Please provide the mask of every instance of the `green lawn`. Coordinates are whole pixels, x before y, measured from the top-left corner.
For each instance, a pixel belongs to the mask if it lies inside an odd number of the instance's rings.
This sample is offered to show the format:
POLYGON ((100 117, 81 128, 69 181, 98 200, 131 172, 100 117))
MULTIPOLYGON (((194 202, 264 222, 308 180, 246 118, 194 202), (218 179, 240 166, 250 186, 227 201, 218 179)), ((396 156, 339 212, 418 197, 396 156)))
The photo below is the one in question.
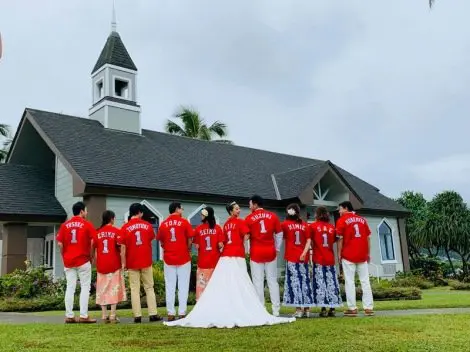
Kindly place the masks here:
MULTIPOLYGON (((470 307, 470 291, 455 291, 448 288, 434 288, 436 289, 424 290, 423 292, 423 296, 421 300, 408 300, 386 301, 381 301, 375 302, 375 310, 392 310, 413 309, 436 308, 453 308, 470 307)), ((62 315, 65 313, 61 311, 54 311, 52 312, 41 312, 35 314, 42 315, 62 315)), ((121 316, 131 316, 131 311, 126 309, 127 310, 120 310, 118 314, 121 316)), ((281 312, 286 313, 293 312, 293 309, 286 308, 282 308, 281 312)), ((92 317, 100 317, 100 312, 91 312, 92 317)), ((165 309, 159 308, 159 314, 165 314, 165 309)), ((358 304, 361 304, 359 300, 358 304)))
POLYGON ((370 351, 380 352, 391 351, 468 351, 468 317, 464 315, 440 315, 429 316, 317 319, 301 320, 291 324, 269 327, 238 329, 205 329, 171 328, 159 324, 155 325, 146 324, 140 325, 77 325, 73 326, 61 325, 2 325, 0 331, 0 351, 63 351, 67 350, 106 351, 235 351, 370 351))

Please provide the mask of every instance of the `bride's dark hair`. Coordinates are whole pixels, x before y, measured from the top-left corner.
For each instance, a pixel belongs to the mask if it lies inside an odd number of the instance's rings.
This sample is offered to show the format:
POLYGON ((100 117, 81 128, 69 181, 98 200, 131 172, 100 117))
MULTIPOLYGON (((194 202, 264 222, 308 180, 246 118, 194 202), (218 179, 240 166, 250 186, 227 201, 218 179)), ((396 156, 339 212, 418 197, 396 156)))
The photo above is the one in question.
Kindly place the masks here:
POLYGON ((237 204, 235 201, 232 202, 226 205, 226 209, 229 215, 231 215, 231 211, 232 212, 234 208, 237 204))

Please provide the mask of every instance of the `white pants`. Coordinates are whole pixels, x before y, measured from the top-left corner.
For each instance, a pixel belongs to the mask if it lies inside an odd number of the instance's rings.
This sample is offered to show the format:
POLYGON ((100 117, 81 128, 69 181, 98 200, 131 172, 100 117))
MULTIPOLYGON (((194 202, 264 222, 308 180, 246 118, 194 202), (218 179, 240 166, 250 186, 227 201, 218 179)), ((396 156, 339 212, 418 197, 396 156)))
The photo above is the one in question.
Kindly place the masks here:
POLYGON ((360 281, 363 294, 362 299, 363 309, 373 309, 373 297, 369 277, 368 264, 367 262, 361 263, 353 263, 344 259, 343 258, 342 264, 345 282, 345 287, 347 302, 348 309, 352 310, 357 309, 356 300, 355 273, 358 272, 359 279, 360 281))
POLYGON ((191 270, 191 261, 181 266, 175 266, 164 264, 165 289, 166 295, 166 306, 168 315, 176 315, 175 304, 176 287, 178 284, 178 293, 179 315, 185 315, 186 313, 191 270))
POLYGON ((90 293, 92 272, 91 268, 91 264, 92 263, 88 262, 79 267, 73 268, 65 268, 66 284, 65 302, 66 316, 68 318, 73 318, 74 316, 73 308, 74 304, 74 297, 76 289, 77 277, 80 281, 80 288, 81 286, 80 295, 80 318, 88 318, 88 306, 90 293))
POLYGON ((255 288, 259 298, 264 307, 265 303, 264 290, 264 278, 266 273, 266 278, 269 289, 270 296, 272 305, 273 314, 278 314, 280 309, 280 296, 278 280, 277 273, 277 261, 276 259, 271 262, 265 263, 250 262, 251 273, 253 284, 255 288))

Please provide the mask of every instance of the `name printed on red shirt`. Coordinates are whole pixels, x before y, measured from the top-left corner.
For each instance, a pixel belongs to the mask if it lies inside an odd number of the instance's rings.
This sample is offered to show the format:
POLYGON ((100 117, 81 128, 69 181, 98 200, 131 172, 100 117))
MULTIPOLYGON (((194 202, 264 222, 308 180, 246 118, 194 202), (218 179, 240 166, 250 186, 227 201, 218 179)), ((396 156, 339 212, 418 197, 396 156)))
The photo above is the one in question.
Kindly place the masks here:
POLYGON ((313 262, 320 265, 325 266, 331 266, 335 265, 334 244, 336 241, 336 233, 334 225, 324 221, 317 221, 309 225, 311 231, 313 242, 313 262))
POLYGON ((56 237, 57 242, 62 243, 63 249, 63 257, 64 267, 69 268, 76 268, 81 266, 90 261, 91 249, 91 242, 95 233, 95 230, 92 224, 80 216, 74 216, 69 220, 62 224, 56 237))
POLYGON ((130 220, 121 227, 121 238, 117 241, 126 247, 126 268, 133 270, 138 270, 150 267, 152 264, 152 242, 155 238, 154 229, 150 223, 141 219, 135 218, 130 220))
POLYGON ((121 268, 121 260, 118 242, 121 236, 121 230, 111 225, 105 225, 97 231, 93 239, 94 246, 96 250, 96 264, 97 272, 103 274, 113 273, 121 268))
POLYGON ((339 237, 343 238, 343 243, 341 255, 343 259, 347 260, 353 263, 363 263, 369 261, 369 245, 368 240, 371 232, 367 222, 364 218, 352 212, 348 212, 339 218, 336 226, 336 230, 339 237))
POLYGON ((220 257, 219 243, 224 241, 224 236, 222 228, 217 224, 213 229, 210 229, 208 222, 200 225, 195 229, 194 233, 195 237, 193 242, 198 245, 198 267, 202 269, 211 269, 215 268, 220 257))
MULTIPOLYGON (((284 257, 286 261, 294 263, 301 263, 300 258, 304 250, 308 240, 311 239, 310 231, 307 223, 303 221, 299 222, 292 220, 285 220, 281 225, 284 239, 285 241, 285 255, 284 257)), ((303 262, 308 264, 309 256, 308 251, 303 262)))
POLYGON ((194 234, 192 227, 188 220, 179 215, 173 214, 161 223, 157 237, 160 242, 163 249, 164 262, 168 265, 173 265, 177 266, 186 264, 191 260, 190 253, 189 242, 188 240, 192 238, 194 234))
POLYGON ((260 263, 265 263, 270 262, 276 259, 275 234, 282 232, 281 224, 279 218, 275 213, 262 209, 257 209, 245 218, 250 234, 250 259, 255 262, 260 263))
POLYGON ((230 217, 224 225, 224 248, 221 256, 228 257, 238 257, 245 258, 244 236, 250 232, 244 220, 236 217, 230 217))

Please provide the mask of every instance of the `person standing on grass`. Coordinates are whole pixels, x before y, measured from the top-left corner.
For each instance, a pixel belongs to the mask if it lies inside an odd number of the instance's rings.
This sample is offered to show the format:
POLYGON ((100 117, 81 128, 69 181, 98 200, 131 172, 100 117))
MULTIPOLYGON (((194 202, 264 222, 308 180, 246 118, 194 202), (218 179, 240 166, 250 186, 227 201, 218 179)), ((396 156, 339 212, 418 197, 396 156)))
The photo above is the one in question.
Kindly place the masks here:
POLYGON ((216 220, 214 214, 214 209, 211 207, 205 207, 201 212, 202 224, 195 229, 194 236, 194 244, 198 250, 198 257, 196 279, 196 301, 198 301, 209 281, 220 257, 220 253, 223 248, 224 234, 222 228, 216 224, 216 220))
POLYGON ((149 318, 149 322, 155 322, 163 319, 157 314, 157 307, 154 289, 154 283, 152 263, 152 242, 155 238, 155 234, 152 225, 148 222, 142 219, 144 211, 143 205, 139 203, 133 203, 129 209, 130 219, 121 229, 121 237, 118 241, 121 246, 121 255, 122 267, 128 270, 131 298, 132 310, 135 323, 141 323, 142 319, 142 315, 140 295, 141 282, 142 281, 146 296, 149 318))
POLYGON ((82 202, 77 202, 72 206, 73 217, 69 220, 62 224, 56 238, 63 260, 66 282, 65 305, 66 313, 65 324, 78 323, 96 323, 96 319, 91 319, 88 314, 89 294, 90 296, 92 270, 91 269, 91 242, 95 232, 93 225, 86 220, 87 212, 86 205, 82 202), (80 279, 80 316, 78 320, 75 318, 73 310, 77 279, 80 279))
POLYGON ((118 303, 127 300, 119 246, 118 241, 120 238, 120 230, 114 226, 115 218, 115 213, 107 209, 102 216, 102 224, 94 236, 92 244, 92 254, 96 260, 97 275, 96 294, 96 303, 102 307, 102 318, 105 323, 118 323, 119 321, 116 315, 116 308, 118 303), (111 305, 111 312, 108 317, 107 310, 107 305, 111 305))
POLYGON ((180 202, 174 202, 169 205, 169 216, 160 226, 157 238, 159 240, 163 250, 166 304, 168 315, 168 321, 173 321, 176 317, 175 303, 176 287, 178 285, 178 299, 179 307, 178 311, 180 320, 186 316, 191 269, 191 258, 190 253, 191 243, 194 232, 191 225, 188 220, 182 217, 184 210, 180 202))
POLYGON ((339 209, 340 217, 337 222, 336 227, 337 235, 339 239, 338 244, 338 249, 339 259, 342 264, 343 272, 345 280, 345 288, 348 308, 344 313, 345 316, 357 316, 358 312, 356 301, 355 272, 358 272, 360 282, 363 294, 362 301, 365 315, 370 316, 374 315, 373 306, 373 297, 370 283, 368 265, 370 258, 370 236, 371 232, 367 222, 364 218, 355 213, 351 202, 346 201, 339 204, 339 209))
POLYGON ((262 209, 264 201, 259 195, 253 195, 248 202, 252 213, 245 218, 250 234, 250 263, 252 280, 260 300, 263 305, 265 304, 264 284, 265 280, 265 274, 269 290, 272 306, 272 314, 277 317, 279 316, 280 306, 280 296, 278 280, 277 259, 277 254, 280 250, 283 237, 280 220, 276 214, 272 212, 262 209))
POLYGON ((310 273, 310 268, 308 255, 311 243, 311 238, 308 224, 300 218, 300 208, 298 204, 290 204, 286 209, 287 214, 286 219, 282 224, 282 228, 285 242, 285 251, 286 269, 283 306, 296 307, 295 318, 310 317, 310 308, 314 305, 310 273))
POLYGON ((335 308, 342 306, 342 302, 339 284, 335 266, 335 256, 333 247, 336 240, 336 234, 335 227, 330 222, 330 215, 325 207, 321 206, 316 209, 316 221, 310 225, 310 229, 313 241, 313 284, 314 302, 317 307, 321 307, 320 317, 335 317, 335 308), (327 312, 327 307, 330 310, 327 312))

